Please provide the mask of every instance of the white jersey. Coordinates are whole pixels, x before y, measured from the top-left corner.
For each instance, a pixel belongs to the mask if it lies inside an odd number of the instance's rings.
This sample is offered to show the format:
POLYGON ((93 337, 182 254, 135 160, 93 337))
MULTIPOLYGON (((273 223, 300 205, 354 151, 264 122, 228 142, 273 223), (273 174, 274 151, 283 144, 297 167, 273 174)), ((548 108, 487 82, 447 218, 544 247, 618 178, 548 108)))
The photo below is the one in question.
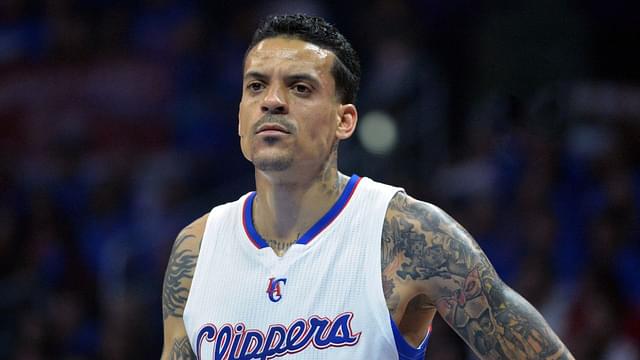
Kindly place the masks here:
POLYGON ((333 207, 279 258, 253 226, 252 209, 255 192, 247 194, 236 201, 216 207, 210 212, 204 232, 199 256, 183 316, 185 327, 193 349, 199 359, 268 359, 279 357, 290 359, 423 359, 428 335, 419 348, 413 348, 403 338, 390 316, 384 297, 381 276, 381 234, 388 204, 395 193, 403 190, 353 175, 333 207))

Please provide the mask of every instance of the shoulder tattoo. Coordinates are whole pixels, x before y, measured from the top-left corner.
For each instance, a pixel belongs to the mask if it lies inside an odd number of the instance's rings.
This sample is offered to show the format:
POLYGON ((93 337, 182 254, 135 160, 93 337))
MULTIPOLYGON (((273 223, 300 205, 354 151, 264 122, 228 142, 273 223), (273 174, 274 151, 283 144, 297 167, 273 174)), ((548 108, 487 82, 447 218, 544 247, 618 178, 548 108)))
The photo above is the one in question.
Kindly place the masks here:
POLYGON ((397 193, 390 203, 388 213, 383 226, 383 247, 382 266, 384 270, 392 266, 397 268, 395 272, 402 280, 423 280, 438 276, 448 278, 454 275, 464 276, 470 270, 465 266, 474 251, 480 249, 473 241, 466 246, 455 240, 455 232, 462 232, 467 235, 466 231, 451 219, 440 214, 431 205, 413 200, 403 193, 397 193))

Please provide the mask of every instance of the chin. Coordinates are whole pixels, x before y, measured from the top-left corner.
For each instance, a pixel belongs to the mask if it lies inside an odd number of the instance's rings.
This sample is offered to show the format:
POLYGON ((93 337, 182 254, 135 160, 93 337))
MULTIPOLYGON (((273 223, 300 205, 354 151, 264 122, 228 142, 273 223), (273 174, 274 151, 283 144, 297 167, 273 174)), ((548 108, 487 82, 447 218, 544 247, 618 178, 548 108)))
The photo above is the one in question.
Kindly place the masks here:
POLYGON ((293 157, 279 156, 281 157, 277 157, 261 158, 262 157, 255 158, 253 162, 255 167, 259 170, 266 172, 275 172, 288 170, 291 166, 293 162, 293 157))
POLYGON ((292 149, 275 147, 259 147, 254 145, 252 149, 253 157, 253 163, 256 169, 267 172, 276 172, 288 170, 292 166, 294 159, 294 153, 292 149))

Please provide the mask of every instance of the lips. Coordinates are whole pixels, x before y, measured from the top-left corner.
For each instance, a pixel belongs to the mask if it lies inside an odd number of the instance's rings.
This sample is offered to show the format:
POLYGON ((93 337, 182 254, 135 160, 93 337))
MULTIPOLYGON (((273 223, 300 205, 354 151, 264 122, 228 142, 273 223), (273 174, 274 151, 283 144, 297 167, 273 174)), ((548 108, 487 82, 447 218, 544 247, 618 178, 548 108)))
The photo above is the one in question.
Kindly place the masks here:
POLYGON ((269 123, 271 124, 264 124, 258 127, 256 134, 259 134, 265 132, 278 132, 287 134, 291 134, 290 133, 284 126, 277 124, 269 123))

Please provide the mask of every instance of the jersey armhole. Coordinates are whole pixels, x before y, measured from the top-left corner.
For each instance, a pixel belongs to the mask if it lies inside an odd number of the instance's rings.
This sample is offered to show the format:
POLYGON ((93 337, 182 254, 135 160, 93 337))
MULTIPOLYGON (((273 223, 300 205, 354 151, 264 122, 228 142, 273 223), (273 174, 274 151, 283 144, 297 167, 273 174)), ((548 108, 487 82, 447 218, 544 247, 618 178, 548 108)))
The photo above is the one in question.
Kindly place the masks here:
POLYGON ((400 360, 423 360, 425 355, 426 349, 431 333, 432 328, 430 324, 425 337, 417 348, 408 343, 400 331, 390 314, 390 321, 393 333, 395 343, 398 354, 400 360))

